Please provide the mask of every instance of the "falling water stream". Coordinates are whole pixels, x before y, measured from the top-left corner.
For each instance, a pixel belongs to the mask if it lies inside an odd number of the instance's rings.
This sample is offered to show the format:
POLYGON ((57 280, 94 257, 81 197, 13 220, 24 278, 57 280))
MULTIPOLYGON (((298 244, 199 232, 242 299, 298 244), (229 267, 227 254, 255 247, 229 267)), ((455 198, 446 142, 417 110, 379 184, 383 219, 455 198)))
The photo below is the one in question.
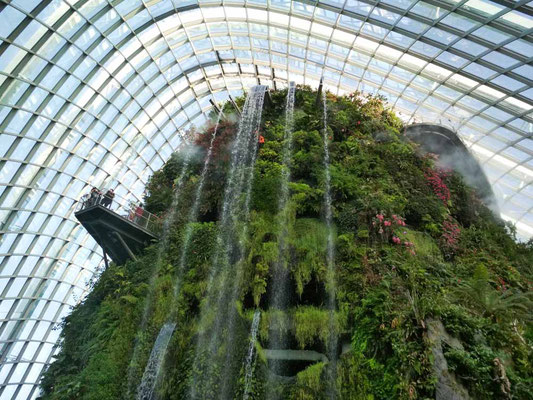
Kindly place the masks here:
POLYGON ((329 311, 329 329, 328 352, 329 364, 327 369, 328 375, 328 381, 330 386, 328 392, 328 396, 331 400, 336 398, 336 372, 337 350, 338 339, 336 332, 336 318, 335 314, 336 306, 335 253, 334 233, 333 229, 332 212, 331 181, 330 165, 329 142, 327 128, 327 104, 326 91, 322 91, 323 109, 323 133, 324 153, 325 185, 324 198, 325 220, 328 232, 327 239, 327 252, 326 256, 327 268, 327 280, 326 284, 327 290, 327 303, 329 311))
POLYGON ((281 268, 276 275, 279 273, 279 282, 274 281, 273 291, 271 299, 274 308, 280 308, 285 306, 287 302, 287 292, 288 270, 285 262, 287 249, 288 225, 288 212, 287 208, 289 197, 290 165, 292 154, 294 115, 295 86, 294 82, 290 82, 287 94, 286 103, 286 111, 283 156, 283 167, 281 175, 280 192, 278 203, 278 224, 280 233, 278 240, 278 246, 280 258, 278 263, 281 268), (278 288, 278 283, 281 287, 278 288))
POLYGON ((167 251, 168 247, 171 227, 175 219, 180 202, 185 177, 189 169, 190 160, 192 152, 187 150, 180 173, 175 183, 171 203, 168 214, 164 217, 161 237, 157 251, 154 270, 149 281, 148 294, 145 299, 142 318, 138 330, 136 341, 134 346, 133 353, 128 369, 127 388, 124 398, 129 400, 136 389, 135 383, 136 383, 135 375, 136 367, 140 355, 139 353, 142 347, 139 336, 145 332, 154 293, 156 280, 158 276, 161 267, 163 254, 167 251))
POLYGON ((165 323, 159 333, 153 347, 138 390, 136 400, 152 400, 154 392, 168 344, 176 325, 175 323, 165 323))
MULTIPOLYGON (((257 140, 266 88, 266 86, 255 86, 249 93, 246 99, 236 136, 231 149, 230 164, 225 187, 215 251, 208 278, 207 294, 201 308, 200 317, 200 327, 207 327, 215 309, 213 328, 201 333, 196 344, 193 371, 199 370, 201 355, 207 349, 207 355, 214 355, 216 351, 222 344, 222 331, 228 332, 231 336, 233 330, 234 308, 241 268, 235 268, 242 254, 242 239, 245 233, 249 212, 249 208, 254 166, 257 152, 257 140)), ((208 380, 214 375, 213 367, 215 363, 211 362, 201 377, 208 380)), ((190 399, 198 398, 197 385, 192 385, 189 394, 190 399)), ((227 351, 233 351, 233 343, 228 340, 231 345, 227 347, 227 351)), ((193 382, 200 381, 200 377, 194 377, 193 382)), ((223 386, 228 377, 224 373, 223 386)), ((225 368, 225 373, 230 374, 229 368, 225 368)))
POLYGON ((246 357, 245 370, 245 378, 243 400, 248 400, 251 390, 252 381, 253 373, 253 367, 255 344, 257 339, 257 335, 259 324, 261 314, 259 309, 257 309, 254 314, 251 329, 251 337, 248 352, 246 357))
MULTIPOLYGON (((151 361, 156 349, 161 347, 159 341, 162 333, 168 331, 167 327, 173 324, 177 310, 176 304, 181 286, 183 272, 185 268, 187 255, 193 231, 191 223, 196 221, 198 216, 198 211, 203 191, 205 180, 212 156, 213 148, 221 118, 223 114, 221 106, 210 142, 199 181, 195 193, 194 201, 189 212, 185 233, 182 245, 177 275, 174 281, 173 296, 170 316, 167 318, 168 322, 163 327, 154 345, 150 359, 147 365, 140 385, 138 389, 138 399, 147 399, 150 397, 140 397, 147 392, 147 385, 144 378, 150 379, 151 375, 149 369, 152 368, 151 361)), ((166 350, 166 344, 163 349, 157 353, 163 360, 166 350)), ((155 388, 156 378, 151 383, 150 394, 155 388)), ((169 336, 169 340, 173 330, 173 329, 169 336)))
MULTIPOLYGON (((226 276, 229 280, 224 280, 231 289, 226 303, 228 307, 227 312, 228 317, 226 323, 227 338, 225 342, 228 346, 226 353, 226 360, 225 365, 229 365, 235 353, 235 346, 233 346, 235 333, 235 324, 238 314, 234 306, 238 298, 244 271, 241 263, 245 244, 248 234, 248 224, 250 209, 251 193, 254 175, 254 170, 258 147, 259 131, 262 115, 265 94, 267 89, 267 86, 257 86, 255 117, 253 123, 248 146, 249 155, 244 171, 245 173, 243 185, 244 191, 244 199, 243 204, 240 209, 235 211, 233 215, 235 227, 238 227, 236 234, 236 241, 232 246, 234 249, 233 254, 235 269, 235 273, 232 277, 230 267, 226 276)), ((218 399, 224 400, 231 396, 230 388, 233 383, 232 376, 230 368, 225 368, 223 375, 222 384, 218 399)), ((216 341, 212 341, 210 349, 214 350, 216 341)))
MULTIPOLYGON (((203 383, 216 385, 212 389, 219 399, 233 398, 234 379, 231 364, 235 354, 236 322, 238 315, 235 307, 243 274, 242 260, 247 233, 255 163, 258 149, 258 138, 266 86, 256 86, 251 90, 246 99, 238 129, 231 147, 230 163, 222 203, 215 249, 208 277, 207 292, 200 311, 200 334, 197 340, 192 368, 193 374, 189 394, 190 399, 202 397, 198 391, 203 383), (219 353, 223 348, 225 362, 217 363, 215 354, 219 353), (221 372, 214 370, 216 364, 222 364, 221 372), (214 358, 205 366, 205 356, 214 358)), ((222 112, 218 116, 194 198, 194 202, 189 211, 173 293, 171 312, 167 322, 162 328, 156 340, 137 392, 137 400, 151 399, 153 395, 169 341, 175 328, 176 306, 193 231, 192 222, 196 222, 206 176, 212 156, 213 146, 222 112)), ((295 85, 291 82, 287 91, 283 156, 283 165, 278 203, 278 242, 279 258, 276 264, 269 300, 270 309, 286 310, 288 302, 288 292, 289 272, 286 260, 289 216, 287 209, 289 197, 290 168, 293 134, 295 85)), ((322 94, 323 105, 324 185, 324 215, 327 228, 327 304, 329 312, 330 335, 327 345, 329 363, 327 369, 329 386, 328 393, 330 399, 336 399, 336 376, 337 344, 335 307, 335 252, 332 209, 330 159, 327 126, 327 106, 325 90, 322 94)), ((261 311, 257 309, 254 315, 250 335, 250 342, 244 365, 244 399, 248 399, 252 390, 254 354, 261 311)), ((169 217, 165 221, 158 262, 166 246, 171 224, 174 219, 189 161, 188 155, 177 181, 169 217)), ((270 348, 281 349, 287 347, 287 338, 282 335, 273 335, 269 342, 270 348)), ((272 385, 267 385, 268 398, 276 395, 269 390, 272 385)), ((143 314, 143 327, 148 317, 143 314)))
MULTIPOLYGON (((288 257, 287 252, 288 227, 289 223, 288 209, 290 172, 290 165, 292 154, 294 115, 295 83, 290 81, 287 94, 286 105, 284 143, 283 151, 282 155, 283 159, 283 167, 281 176, 280 193, 278 200, 278 219, 277 223, 279 232, 278 237, 278 248, 279 258, 277 263, 275 264, 272 276, 272 287, 269 292, 269 308, 286 311, 288 303, 289 281, 289 270, 287 262, 288 257)), ((269 340, 269 349, 284 349, 288 347, 288 338, 286 333, 274 329, 269 340)), ((273 399, 277 397, 274 388, 273 382, 269 381, 267 385, 268 398, 273 399)), ((280 374, 279 367, 279 363, 273 362, 270 368, 274 374, 280 374)), ((268 378, 270 381, 274 375, 269 373, 268 378)))
POLYGON ((217 119, 210 142, 199 181, 195 193, 194 201, 189 213, 183 241, 178 269, 178 275, 175 280, 173 294, 173 305, 170 320, 172 320, 174 315, 177 310, 176 304, 181 286, 182 280, 182 275, 186 265, 186 260, 192 236, 193 230, 192 223, 197 221, 199 208, 205 183, 205 179, 208 171, 212 156, 213 150, 213 146, 217 133, 221 118, 223 114, 223 107, 221 107, 217 119))

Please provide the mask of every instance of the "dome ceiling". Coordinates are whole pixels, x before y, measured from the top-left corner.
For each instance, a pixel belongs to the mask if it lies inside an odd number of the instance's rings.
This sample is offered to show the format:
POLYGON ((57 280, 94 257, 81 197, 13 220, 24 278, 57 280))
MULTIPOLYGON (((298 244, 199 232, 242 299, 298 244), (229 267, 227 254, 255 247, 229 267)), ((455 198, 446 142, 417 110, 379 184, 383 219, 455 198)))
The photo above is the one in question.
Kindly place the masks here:
POLYGON ((51 329, 85 293, 102 257, 101 251, 74 219, 75 201, 92 187, 115 188, 119 204, 140 200, 147 180, 177 148, 186 129, 203 124, 213 105, 260 83, 275 88, 285 87, 288 81, 316 86, 322 77, 327 88, 337 94, 358 91, 383 94, 407 122, 432 122, 452 127, 482 165, 498 199, 503 218, 514 222, 523 239, 533 236, 533 66, 533 7, 529 1, 492 0, 434 0, 260 1, 80 0, 16 1, 0 0, 0 378, 0 397, 25 399, 36 395, 36 385, 43 367, 49 363, 59 332, 51 329))

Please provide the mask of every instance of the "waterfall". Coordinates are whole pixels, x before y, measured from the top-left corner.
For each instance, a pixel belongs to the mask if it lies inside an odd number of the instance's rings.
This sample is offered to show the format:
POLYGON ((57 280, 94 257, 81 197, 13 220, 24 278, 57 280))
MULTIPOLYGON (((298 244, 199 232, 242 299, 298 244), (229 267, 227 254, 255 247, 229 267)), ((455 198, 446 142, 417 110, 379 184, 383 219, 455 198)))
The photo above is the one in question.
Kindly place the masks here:
POLYGON ((253 366, 255 345, 257 338, 257 333, 259 325, 260 317, 260 311, 261 310, 257 309, 254 314, 251 330, 251 337, 248 351, 246 359, 245 370, 245 380, 244 389, 243 400, 248 400, 251 389, 253 372, 253 366))
POLYGON ((176 324, 172 323, 165 323, 161 329, 156 340, 149 359, 143 374, 142 380, 139 386, 136 398, 138 400, 152 400, 154 392, 166 351, 168 345, 176 324))
POLYGON ((155 283, 161 267, 161 261, 163 254, 167 251, 169 242, 170 229, 175 219, 179 204, 181 199, 181 195, 186 174, 189 170, 190 159, 192 152, 188 150, 185 155, 184 162, 182 168, 174 186, 171 203, 168 214, 164 218, 161 238, 158 246, 154 270, 151 275, 149 283, 148 293, 145 298, 142 317, 138 330, 136 341, 134 347, 133 353, 128 370, 128 380, 127 389, 124 398, 128 399, 132 398, 131 394, 134 390, 136 383, 135 374, 140 348, 140 340, 139 336, 145 332, 155 287, 155 283))
MULTIPOLYGON (((228 269, 227 277, 230 281, 231 291, 227 299, 224 303, 228 305, 228 316, 226 326, 227 336, 226 343, 231 344, 234 342, 235 329, 234 325, 238 315, 234 307, 234 305, 238 298, 238 292, 244 271, 240 264, 246 239, 248 235, 248 224, 250 209, 251 191, 253 182, 255 162, 257 156, 259 133, 265 94, 268 88, 265 86, 257 86, 257 96, 251 135, 249 135, 248 152, 248 156, 243 178, 244 198, 243 206, 233 213, 234 223, 236 227, 241 226, 236 233, 236 241, 229 249, 233 248, 233 254, 234 264, 237 268, 228 269), (235 275, 231 276, 231 271, 236 269, 235 275)), ((230 368, 225 368, 219 398, 224 400, 230 397, 229 387, 233 384, 231 370, 230 368)), ((230 365, 232 356, 234 355, 234 347, 230 347, 226 352, 226 360, 225 365, 230 365)), ((214 352, 217 341, 213 340, 210 349, 214 352)), ((227 282, 226 278, 223 282, 227 282)))
MULTIPOLYGON (((182 281, 182 275, 185 268, 186 260, 192 236, 193 230, 192 223, 197 221, 199 208, 205 183, 205 179, 208 171, 212 156, 213 150, 213 146, 217 133, 221 118, 223 114, 223 105, 218 114, 217 119, 210 142, 199 181, 195 192, 194 201, 189 213, 183 241, 178 269, 178 274, 175 280, 173 291, 173 303, 177 302, 178 297, 182 281)), ((176 310, 176 304, 173 304, 172 313, 174 314, 176 310)), ((174 318, 172 315, 170 319, 174 318)))
MULTIPOLYGON (((246 235, 246 226, 248 217, 254 168, 257 151, 258 130, 260 125, 266 86, 257 86, 252 88, 246 99, 236 136, 232 144, 229 169, 225 186, 215 250, 208 278, 207 293, 202 305, 200 315, 200 327, 212 325, 212 329, 201 333, 197 341, 193 366, 194 371, 200 370, 201 354, 207 350, 209 356, 214 356, 221 344, 223 330, 233 336, 233 323, 235 319, 233 307, 242 273, 241 268, 235 268, 242 254, 243 239, 246 235), (214 322, 209 321, 215 309, 214 322)), ((213 368, 215 363, 211 362, 205 372, 192 382, 199 382, 202 378, 208 380, 213 377, 213 368)), ((193 399, 198 396, 197 385, 191 385, 189 397, 193 399)), ((227 382, 228 377, 225 375, 223 382, 227 382)), ((223 371, 229 373, 229 367, 223 371)))
POLYGON ((271 307, 280 309, 285 308, 287 300, 288 269, 285 261, 287 248, 288 226, 288 213, 287 206, 289 198, 290 164, 291 163, 293 134, 294 116, 295 82, 290 82, 287 94, 286 103, 285 130, 284 136, 283 159, 283 167, 281 175, 280 192, 278 203, 278 228, 280 232, 278 240, 279 259, 277 265, 277 270, 274 276, 274 282, 270 297, 271 307))
MULTIPOLYGON (((324 90, 323 95, 323 132, 324 154, 323 162, 325 171, 325 181, 324 202, 326 226, 328 231, 327 244, 327 262, 328 272, 334 272, 335 265, 334 254, 335 249, 332 222, 332 210, 331 187, 330 160, 328 139, 327 130, 327 110, 326 93, 324 90)), ((329 277, 330 283, 334 275, 329 277)), ((333 304, 335 300, 333 291, 333 304)), ((333 290, 334 286, 328 290, 333 290)))
POLYGON ((338 339, 336 333, 336 323, 335 318, 336 302, 335 298, 336 294, 335 267, 335 248, 332 215, 331 180, 329 147, 327 129, 327 104, 326 91, 322 91, 323 109, 323 131, 324 157, 323 161, 325 172, 325 181, 324 202, 325 220, 328 232, 327 239, 327 252, 326 256, 327 270, 327 303, 330 315, 329 317, 330 335, 328 342, 328 353, 329 357, 328 374, 328 380, 330 385, 328 397, 332 399, 336 398, 336 372, 337 350, 338 339))
MULTIPOLYGON (((201 199, 207 173, 212 156, 213 146, 217 133, 222 114, 223 106, 219 112, 210 142, 199 181, 195 193, 194 202, 189 212, 187 225, 182 245, 178 270, 173 289, 173 296, 172 300, 171 313, 167 319, 168 322, 164 325, 156 341, 152 350, 152 354, 160 348, 162 353, 160 357, 163 359, 166 349, 166 345, 162 350, 159 341, 165 327, 171 326, 177 311, 177 302, 183 276, 182 277, 186 264, 186 255, 188 251, 193 231, 191 223, 196 221, 198 216, 198 211, 201 199)), ((139 390, 140 394, 149 366, 150 367, 151 356, 150 360, 146 368, 139 390)), ((154 379, 150 394, 155 388, 156 381, 154 379)), ((150 397, 142 397, 142 399, 147 399, 150 397)))
MULTIPOLYGON (((292 150, 294 115, 295 83, 290 81, 286 99, 285 121, 284 144, 282 155, 283 163, 280 186, 280 194, 278 200, 278 228, 279 232, 278 243, 279 258, 274 267, 272 278, 272 287, 269 294, 269 308, 281 310, 286 310, 288 301, 289 281, 289 269, 287 262, 288 214, 287 206, 289 198, 290 164, 292 155, 292 150)), ((269 340, 269 348, 274 349, 283 349, 288 347, 286 334, 275 332, 269 340)), ((272 368, 274 373, 278 373, 279 364, 273 363, 272 368)), ((267 384, 267 391, 269 391, 269 398, 273 396, 271 384, 267 384)), ((269 373, 268 378, 271 379, 273 375, 269 373)))

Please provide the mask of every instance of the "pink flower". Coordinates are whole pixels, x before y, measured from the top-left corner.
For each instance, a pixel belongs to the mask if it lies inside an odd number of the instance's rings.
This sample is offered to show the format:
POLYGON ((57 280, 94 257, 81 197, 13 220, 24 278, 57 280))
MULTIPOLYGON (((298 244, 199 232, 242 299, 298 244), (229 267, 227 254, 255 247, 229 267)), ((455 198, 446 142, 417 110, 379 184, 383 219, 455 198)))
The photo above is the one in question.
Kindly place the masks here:
POLYGON ((395 236, 394 237, 393 235, 392 240, 395 244, 400 244, 401 242, 400 238, 399 238, 395 236))
POLYGON ((387 226, 391 226, 392 225, 391 222, 386 220, 385 222, 384 220, 384 225, 387 226))
POLYGON ((450 192, 447 186, 443 180, 449 176, 444 171, 444 173, 440 170, 434 171, 436 170, 428 169, 425 174, 426 179, 428 183, 432 188, 435 194, 443 203, 446 207, 450 197, 450 192))
POLYGON ((383 221, 384 217, 382 214, 377 214, 376 217, 378 220, 383 221))

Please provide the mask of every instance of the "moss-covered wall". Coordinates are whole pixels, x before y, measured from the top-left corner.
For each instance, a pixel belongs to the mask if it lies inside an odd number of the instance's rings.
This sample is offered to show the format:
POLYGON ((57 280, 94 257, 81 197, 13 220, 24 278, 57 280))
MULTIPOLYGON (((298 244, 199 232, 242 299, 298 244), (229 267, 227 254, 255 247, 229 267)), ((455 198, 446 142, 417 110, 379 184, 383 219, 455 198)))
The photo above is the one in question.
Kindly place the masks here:
MULTIPOLYGON (((287 254, 280 256, 278 243, 283 221, 277 208, 282 168, 285 91, 272 92, 273 104, 264 111, 261 133, 267 141, 259 150, 255 170, 250 216, 241 265, 243 273, 235 306, 237 315, 231 361, 226 356, 227 347, 216 348, 216 355, 196 346, 198 335, 211 329, 215 316, 200 318, 215 247, 224 180, 229 161, 228 150, 237 127, 228 119, 220 124, 197 221, 193 223, 185 271, 178 274, 184 231, 213 127, 198 135, 197 146, 181 192, 180 208, 172 225, 167 249, 154 242, 138 260, 104 270, 89 296, 63 322, 61 351, 42 380, 43 399, 110 399, 133 398, 157 334, 171 314, 177 325, 167 351, 156 396, 162 399, 185 399, 193 387, 201 398, 217 398, 220 374, 230 372, 233 379, 231 391, 236 399, 243 397, 244 361, 249 344, 249 330, 255 308, 262 309, 250 399, 261 399, 276 393, 280 399, 323 399, 332 386, 327 373, 327 362, 314 362, 288 379, 272 379, 265 351, 273 334, 287 335, 295 349, 323 350, 333 332, 345 346, 336 366, 336 388, 341 399, 414 399, 435 398, 436 378, 427 324, 429 319, 441 320, 448 334, 461 342, 462 349, 442 345, 449 370, 475 399, 505 398, 508 386, 514 399, 532 399, 531 267, 533 263, 533 244, 516 244, 511 230, 489 212, 455 172, 440 170, 434 158, 422 156, 401 134, 401 123, 378 97, 328 97, 328 133, 331 156, 331 177, 335 231, 336 307, 333 331, 324 298, 326 278, 326 227, 323 221, 324 176, 320 107, 316 107, 316 94, 307 88, 296 89, 294 136, 287 226, 287 254), (291 294, 285 311, 272 309, 268 301, 273 272, 281 256, 286 266, 291 294), (175 280, 180 279, 179 297, 173 301, 175 280)), ((145 203, 149 210, 166 216, 185 155, 177 153, 151 178, 145 203)), ((233 115, 228 105, 226 115, 233 115)))

